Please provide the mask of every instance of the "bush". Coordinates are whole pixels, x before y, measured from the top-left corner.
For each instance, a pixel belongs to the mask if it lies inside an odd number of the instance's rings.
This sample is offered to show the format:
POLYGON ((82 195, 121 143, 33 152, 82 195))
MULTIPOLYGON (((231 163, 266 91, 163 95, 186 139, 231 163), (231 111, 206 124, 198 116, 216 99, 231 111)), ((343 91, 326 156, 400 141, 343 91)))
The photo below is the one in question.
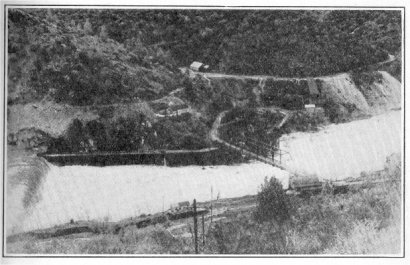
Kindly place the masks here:
POLYGON ((86 132, 85 134, 85 129, 81 121, 75 118, 69 126, 66 133, 65 138, 70 152, 77 152, 82 151, 87 143, 86 132))
POLYGON ((353 81, 358 88, 358 89, 362 89, 366 88, 372 84, 375 83, 381 83, 381 81, 383 78, 383 76, 378 72, 359 72, 353 71, 350 75, 353 81))
POLYGON ((321 112, 318 111, 314 113, 310 113, 306 111, 296 111, 289 120, 284 126, 283 128, 285 132, 300 131, 314 131, 318 130, 320 126, 326 124, 327 120, 326 115, 325 117, 326 111, 325 113, 321 112))
POLYGON ((290 218, 290 204, 289 200, 284 191, 281 184, 277 179, 273 178, 269 180, 265 177, 265 181, 257 195, 257 202, 258 206, 255 212, 255 219, 259 222, 270 221, 274 221, 278 223, 278 224, 282 224, 290 218))
POLYGON ((328 117, 331 123, 338 123, 346 121, 349 119, 349 110, 344 106, 340 104, 330 101, 332 100, 327 100, 323 105, 326 117, 328 117))

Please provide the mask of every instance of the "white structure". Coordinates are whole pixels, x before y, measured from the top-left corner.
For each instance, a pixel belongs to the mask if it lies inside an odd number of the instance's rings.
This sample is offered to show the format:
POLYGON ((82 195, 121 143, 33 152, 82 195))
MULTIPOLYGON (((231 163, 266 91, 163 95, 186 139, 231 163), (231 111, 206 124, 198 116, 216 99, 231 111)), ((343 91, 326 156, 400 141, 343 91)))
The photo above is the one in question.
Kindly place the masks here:
POLYGON ((207 70, 209 67, 209 65, 204 65, 204 64, 200 62, 195 61, 190 65, 190 69, 194 71, 207 70))
POLYGON ((315 108, 315 104, 306 104, 305 107, 305 109, 314 109, 315 108))

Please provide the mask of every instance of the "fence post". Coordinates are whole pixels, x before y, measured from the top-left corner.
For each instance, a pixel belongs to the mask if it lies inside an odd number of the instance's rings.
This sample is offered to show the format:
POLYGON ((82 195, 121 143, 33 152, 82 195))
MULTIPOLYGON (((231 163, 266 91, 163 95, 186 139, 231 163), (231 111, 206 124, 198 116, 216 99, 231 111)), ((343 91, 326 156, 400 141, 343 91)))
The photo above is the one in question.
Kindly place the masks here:
POLYGON ((193 203, 194 217, 193 215, 194 221, 194 238, 195 250, 195 254, 198 254, 198 233, 197 216, 196 199, 194 199, 193 203))

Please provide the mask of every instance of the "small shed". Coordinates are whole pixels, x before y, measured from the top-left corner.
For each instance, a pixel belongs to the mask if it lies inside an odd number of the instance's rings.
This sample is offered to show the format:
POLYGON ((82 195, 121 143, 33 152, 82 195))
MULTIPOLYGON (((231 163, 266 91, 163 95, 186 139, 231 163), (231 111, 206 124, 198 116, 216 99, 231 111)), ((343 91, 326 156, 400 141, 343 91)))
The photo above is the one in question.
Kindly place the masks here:
POLYGON ((196 71, 203 71, 208 69, 209 67, 209 65, 206 65, 200 62, 194 61, 195 62, 191 63, 190 68, 191 70, 196 71))
POLYGON ((305 109, 310 112, 314 112, 316 107, 315 104, 305 104, 305 109))

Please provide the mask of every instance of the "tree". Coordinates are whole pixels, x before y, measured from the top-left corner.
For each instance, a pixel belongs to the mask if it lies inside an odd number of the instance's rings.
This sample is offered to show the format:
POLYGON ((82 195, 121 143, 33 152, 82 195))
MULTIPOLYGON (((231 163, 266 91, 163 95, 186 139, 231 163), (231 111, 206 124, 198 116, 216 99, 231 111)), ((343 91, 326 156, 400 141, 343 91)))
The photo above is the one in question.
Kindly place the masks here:
POLYGON ((85 23, 84 26, 84 32, 87 34, 92 35, 93 33, 92 26, 88 18, 87 18, 85 23))
POLYGON ((100 35, 99 35, 101 39, 106 40, 108 37, 108 33, 105 25, 102 25, 100 28, 100 35))
POLYGON ((272 222, 273 221, 282 224, 290 218, 290 203, 288 198, 283 189, 281 183, 276 179, 271 177, 269 181, 266 177, 263 185, 261 185, 261 189, 257 195, 257 208, 255 213, 255 217, 257 221, 261 222, 268 221, 272 222))
POLYGON ((86 145, 86 136, 84 131, 84 127, 81 121, 77 119, 74 119, 67 130, 65 137, 68 144, 69 151, 73 152, 77 152, 84 151, 84 149, 86 145))

